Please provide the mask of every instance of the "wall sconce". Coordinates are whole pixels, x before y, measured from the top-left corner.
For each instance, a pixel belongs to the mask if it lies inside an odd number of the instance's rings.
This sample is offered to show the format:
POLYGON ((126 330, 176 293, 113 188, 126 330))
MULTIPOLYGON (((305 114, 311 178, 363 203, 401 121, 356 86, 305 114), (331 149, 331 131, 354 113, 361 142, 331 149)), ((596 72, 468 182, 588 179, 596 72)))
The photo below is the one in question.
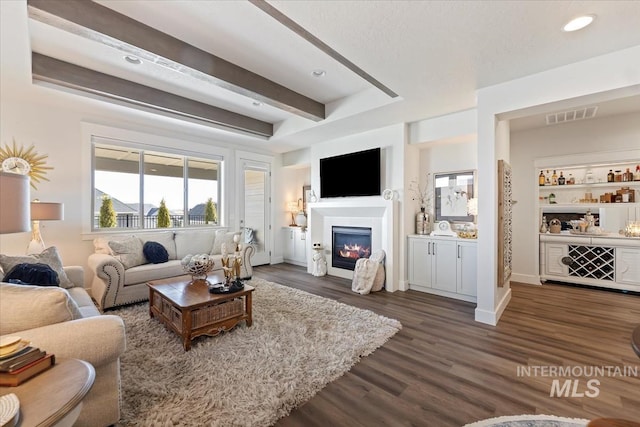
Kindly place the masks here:
POLYGON ((27 248, 27 254, 34 254, 41 253, 46 247, 41 236, 39 224, 40 221, 55 220, 60 220, 64 219, 64 205, 60 203, 39 202, 36 198, 31 204, 32 236, 32 238, 27 248))

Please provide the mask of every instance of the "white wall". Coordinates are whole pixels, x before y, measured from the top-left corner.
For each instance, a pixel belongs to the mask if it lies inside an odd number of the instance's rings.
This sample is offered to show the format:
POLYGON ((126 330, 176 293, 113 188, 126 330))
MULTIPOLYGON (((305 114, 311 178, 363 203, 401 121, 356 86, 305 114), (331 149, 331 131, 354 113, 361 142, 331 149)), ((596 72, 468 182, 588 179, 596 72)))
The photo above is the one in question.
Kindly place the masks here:
POLYGON ((414 122, 409 125, 409 143, 412 144, 437 141, 440 142, 459 142, 475 140, 477 129, 477 113, 476 109, 470 109, 437 117, 414 122))
POLYGON ((511 163, 513 170, 513 197, 518 201, 513 210, 513 264, 514 280, 529 283, 539 283, 538 258, 538 244, 537 177, 540 171, 535 169, 534 164, 536 159, 554 156, 563 156, 575 154, 598 153, 605 151, 617 151, 640 148, 640 113, 598 118, 515 132, 511 133, 511 163))
POLYGON ((421 171, 421 180, 426 177, 422 176, 429 173, 450 172, 474 169, 477 168, 477 141, 464 141, 466 142, 428 145, 420 150, 420 161, 421 171))

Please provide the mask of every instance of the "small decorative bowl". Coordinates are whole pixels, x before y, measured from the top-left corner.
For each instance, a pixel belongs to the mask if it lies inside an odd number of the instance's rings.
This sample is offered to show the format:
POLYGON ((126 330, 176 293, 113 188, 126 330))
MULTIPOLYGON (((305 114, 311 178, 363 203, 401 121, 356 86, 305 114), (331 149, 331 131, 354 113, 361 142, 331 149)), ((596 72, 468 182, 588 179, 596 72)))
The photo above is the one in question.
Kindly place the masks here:
POLYGON ((207 254, 200 254, 198 255, 188 255, 182 259, 181 263, 185 272, 186 273, 191 275, 194 281, 199 279, 206 280, 208 274, 213 270, 214 264, 213 257, 207 254))

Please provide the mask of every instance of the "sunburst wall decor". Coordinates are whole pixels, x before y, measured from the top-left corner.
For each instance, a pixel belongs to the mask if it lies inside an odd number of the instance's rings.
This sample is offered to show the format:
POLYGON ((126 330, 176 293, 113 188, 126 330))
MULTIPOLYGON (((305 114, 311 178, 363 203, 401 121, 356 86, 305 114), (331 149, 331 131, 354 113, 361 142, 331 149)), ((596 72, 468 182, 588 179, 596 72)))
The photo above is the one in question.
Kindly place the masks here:
POLYGON ((46 166, 45 159, 49 156, 37 154, 33 145, 28 148, 18 147, 14 138, 11 146, 5 144, 4 148, 0 148, 0 166, 4 172, 17 173, 30 176, 31 185, 34 189, 38 189, 35 184, 43 180, 50 181, 45 176, 47 170, 52 170, 53 167, 46 166))

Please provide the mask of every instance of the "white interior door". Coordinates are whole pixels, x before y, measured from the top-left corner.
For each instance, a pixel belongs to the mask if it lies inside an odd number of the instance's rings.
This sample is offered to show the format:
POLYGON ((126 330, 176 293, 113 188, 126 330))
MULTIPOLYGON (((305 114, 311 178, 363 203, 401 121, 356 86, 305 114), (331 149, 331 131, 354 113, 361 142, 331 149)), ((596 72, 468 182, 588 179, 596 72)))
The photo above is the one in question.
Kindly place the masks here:
POLYGON ((244 193, 240 195, 240 226, 244 234, 244 243, 254 245, 255 252, 250 262, 253 266, 266 264, 270 263, 271 240, 270 219, 269 215, 270 209, 270 163, 244 159, 240 159, 242 169, 240 187, 244 193))

